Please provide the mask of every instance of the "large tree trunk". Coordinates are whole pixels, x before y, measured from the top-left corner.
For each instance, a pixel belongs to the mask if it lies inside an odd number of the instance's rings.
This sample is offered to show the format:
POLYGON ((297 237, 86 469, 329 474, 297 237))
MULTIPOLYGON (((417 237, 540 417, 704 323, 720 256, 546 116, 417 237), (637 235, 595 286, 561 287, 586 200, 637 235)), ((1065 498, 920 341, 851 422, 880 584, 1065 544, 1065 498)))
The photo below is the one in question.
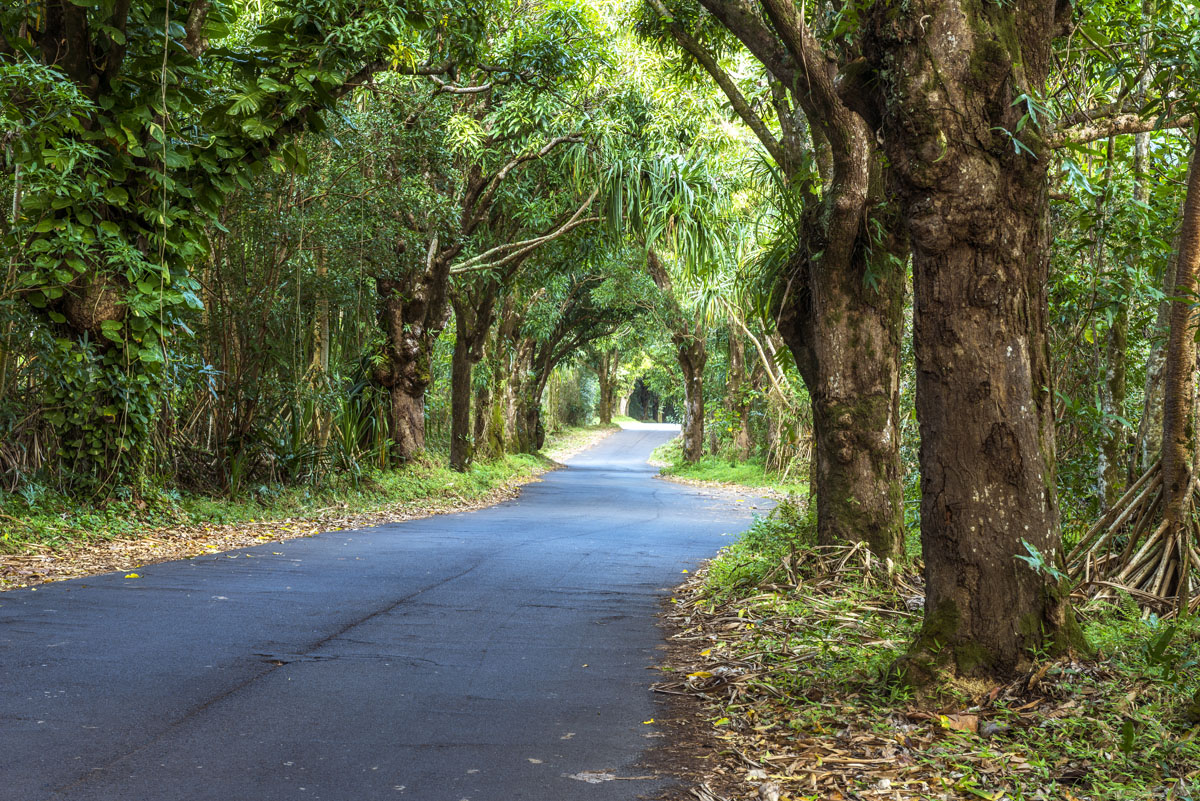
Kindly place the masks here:
POLYGON ((471 359, 469 337, 465 324, 460 316, 456 315, 456 324, 457 334, 452 355, 451 374, 451 418, 450 467, 455 470, 465 471, 473 454, 470 422, 472 369, 473 363, 471 359))
POLYGON ((1162 466, 1165 516, 1178 537, 1191 496, 1196 442, 1196 333, 1197 311, 1192 300, 1200 267, 1200 146, 1194 146, 1179 239, 1178 262, 1174 286, 1175 299, 1170 301, 1169 324, 1164 376, 1163 407, 1162 466))
POLYGON ((389 393, 389 431, 392 441, 392 463, 405 463, 425 449, 424 397, 431 377, 433 346, 449 318, 449 305, 446 300, 447 271, 430 269, 420 276, 409 275, 398 279, 376 278, 381 320, 386 336, 383 364, 374 368, 374 377, 389 393))
MULTIPOLYGON (((1178 272, 1181 243, 1177 232, 1171 254, 1163 272, 1161 285, 1163 297, 1158 306, 1154 328, 1155 341, 1151 348, 1146 364, 1142 414, 1137 435, 1137 460, 1140 464, 1140 471, 1131 471, 1130 480, 1137 478, 1133 473, 1149 471, 1162 452, 1164 370, 1165 366, 1165 344, 1171 307, 1169 299, 1175 295, 1175 282, 1178 272)), ((1192 172, 1189 168, 1188 184, 1191 185, 1192 172)))
POLYGON ((456 337, 452 360, 451 383, 451 429, 450 466, 459 472, 466 469, 472 457, 475 446, 472 440, 470 420, 472 375, 474 367, 483 357, 484 349, 493 320, 495 299, 498 288, 496 282, 485 282, 482 286, 464 287, 452 294, 452 303, 455 314, 456 337))
POLYGON ((924 681, 939 667, 962 675, 1007 676, 1025 666, 1037 651, 1057 652, 1082 641, 1063 590, 1047 575, 1022 559, 1030 545, 1051 565, 1062 561, 1054 469, 1053 399, 1046 332, 1048 249, 1046 168, 1050 160, 1035 124, 1022 127, 1022 151, 1005 132, 1021 130, 1026 105, 1017 95, 1038 96, 1047 71, 1050 39, 1062 27, 1053 2, 1006 7, 947 0, 915 0, 901 12, 881 7, 874 20, 871 55, 884 92, 884 142, 898 185, 913 250, 917 414, 921 436, 921 529, 927 593, 923 628, 905 663, 911 681, 924 681))
POLYGON ((686 462, 694 464, 703 456, 705 421, 703 374, 707 359, 704 339, 699 334, 680 343, 677 337, 677 360, 683 373, 684 383, 685 406, 682 429, 683 455, 686 462))
POLYGON ((900 454, 899 385, 904 274, 896 265, 869 264, 863 248, 856 248, 844 266, 822 257, 793 272, 797 279, 777 315, 779 330, 796 361, 812 402, 814 442, 810 489, 816 500, 818 541, 824 544, 865 541, 878 556, 895 558, 903 554, 904 541, 900 454), (874 287, 867 279, 875 275, 874 287))
POLYGON ((884 166, 876 147, 878 125, 871 108, 877 80, 865 73, 861 59, 841 71, 806 24, 803 8, 788 0, 764 0, 759 4, 701 0, 703 7, 730 29, 773 74, 772 99, 781 133, 779 141, 753 123, 747 104, 735 102, 740 94, 722 84, 736 108, 776 158, 803 205, 803 219, 791 270, 784 277, 776 300, 780 328, 800 368, 813 403, 816 441, 812 492, 816 497, 821 542, 868 542, 876 555, 894 557, 904 551, 898 408, 899 345, 906 245, 897 235, 894 208, 884 190, 884 166), (797 111, 802 109, 813 147, 808 151, 797 111), (820 175, 821 187, 814 186, 808 173, 814 161, 820 175))
POLYGON ((599 396, 597 408, 597 416, 601 425, 611 425, 613 416, 616 379, 616 372, 619 360, 619 352, 614 348, 606 348, 601 352, 598 364, 597 375, 599 386, 599 396))
POLYGON ((511 394, 507 416, 507 428, 510 433, 512 450, 518 453, 534 453, 537 449, 541 399, 544 388, 544 382, 535 362, 537 343, 531 338, 521 338, 517 343, 514 354, 512 375, 509 380, 511 394))
POLYGON ((388 387, 389 400, 388 417, 394 460, 399 463, 407 462, 425 449, 425 420, 424 409, 425 387, 415 383, 399 382, 388 387))

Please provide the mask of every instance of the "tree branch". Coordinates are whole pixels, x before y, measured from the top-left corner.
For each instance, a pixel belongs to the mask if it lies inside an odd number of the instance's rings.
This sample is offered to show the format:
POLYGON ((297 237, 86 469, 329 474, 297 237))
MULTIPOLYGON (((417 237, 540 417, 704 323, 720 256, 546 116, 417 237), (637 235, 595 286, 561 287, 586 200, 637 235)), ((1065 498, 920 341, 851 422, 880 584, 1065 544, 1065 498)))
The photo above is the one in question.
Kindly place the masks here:
POLYGON ((661 0, 647 0, 678 44, 701 64, 726 95, 736 113, 755 134, 777 164, 784 165, 784 158, 780 143, 771 132, 761 117, 755 113, 731 77, 723 70, 710 53, 679 24, 672 16, 661 0))
POLYGON ((428 76, 438 87, 433 94, 443 93, 458 94, 478 94, 490 91, 493 87, 493 83, 489 83, 473 86, 456 86, 441 80, 435 76, 428 76))
POLYGON ((583 141, 578 133, 553 138, 537 151, 530 151, 512 159, 484 183, 476 200, 468 197, 464 206, 462 230, 463 235, 469 235, 479 223, 490 205, 500 185, 514 169, 525 163, 542 158, 559 145, 565 143, 577 143, 583 141))
POLYGON ((1056 149, 1074 144, 1082 144, 1124 134, 1134 134, 1162 130, 1188 128, 1195 122, 1196 117, 1193 113, 1167 119, 1160 116, 1149 118, 1136 114, 1119 114, 1102 120, 1055 132, 1049 135, 1047 139, 1049 146, 1056 149))
POLYGON ((583 224, 599 221, 599 217, 581 217, 591 205, 599 193, 597 188, 568 220, 549 233, 541 236, 519 242, 500 245, 450 268, 450 274, 456 274, 499 267, 517 258, 523 257, 542 245, 561 237, 583 224), (493 262, 486 261, 491 257, 499 255, 505 251, 516 250, 493 262))
POLYGON ((796 64, 790 53, 780 44, 778 39, 746 0, 700 0, 701 5, 739 39, 747 48, 776 78, 789 87, 796 84, 796 64))

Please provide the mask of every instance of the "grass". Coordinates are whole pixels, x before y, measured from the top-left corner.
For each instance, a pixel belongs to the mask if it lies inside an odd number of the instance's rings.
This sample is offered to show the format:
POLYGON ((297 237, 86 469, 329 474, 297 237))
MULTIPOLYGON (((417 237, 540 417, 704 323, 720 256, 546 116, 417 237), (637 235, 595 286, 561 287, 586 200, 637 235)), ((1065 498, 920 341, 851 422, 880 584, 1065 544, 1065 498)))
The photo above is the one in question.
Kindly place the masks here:
MULTIPOLYGON (((449 469, 441 459, 423 458, 397 469, 372 471, 355 477, 341 476, 319 487, 260 485, 233 497, 186 493, 166 487, 146 498, 85 504, 36 485, 26 485, 17 493, 0 493, 0 553, 18 553, 59 548, 67 545, 138 537, 161 529, 202 525, 223 525, 315 516, 333 506, 348 513, 370 513, 400 504, 411 504, 433 499, 462 501, 465 505, 483 498, 500 486, 532 477, 551 466, 544 456, 508 455, 501 459, 473 464, 465 474, 449 469)), ((585 446, 610 427, 567 428, 549 437, 545 451, 549 457, 585 446)))
POLYGON ((610 425, 597 424, 588 426, 568 427, 556 430, 548 434, 546 444, 541 453, 551 460, 561 460, 589 446, 599 439, 618 430, 619 426, 614 423, 610 425))
MULTIPOLYGON (((911 603, 921 584, 910 566, 890 572, 860 549, 823 549, 813 546, 812 520, 787 510, 759 520, 748 533, 727 548, 676 599, 674 615, 690 640, 707 645, 687 664, 675 667, 680 686, 705 691, 713 735, 746 758, 763 765, 786 799, 886 796, 901 799, 985 798, 1000 801, 1200 798, 1200 620, 1169 623, 1143 618, 1133 601, 1080 609, 1087 635, 1100 656, 1037 662, 1029 674, 1003 684, 962 681, 944 683, 917 697, 908 690, 885 684, 882 678, 916 632, 921 614, 911 603), (703 689, 717 677, 725 683, 716 691, 703 689)), ((734 798, 753 794, 739 769, 741 786, 724 787, 734 798)))
POLYGON ((452 494, 470 502, 505 482, 544 470, 545 460, 535 456, 517 455, 473 466, 464 474, 424 459, 394 470, 368 472, 355 480, 339 479, 321 487, 264 485, 235 497, 200 495, 166 489, 145 500, 118 500, 85 505, 65 496, 35 490, 0 497, 0 551, 13 553, 39 546, 54 547, 76 542, 128 538, 159 529, 205 523, 217 525, 306 516, 324 508, 338 505, 351 511, 370 512, 391 505, 452 494))
POLYGON ((783 493, 805 497, 808 493, 808 483, 793 474, 786 476, 766 469, 763 460, 757 458, 741 461, 729 454, 706 455, 690 465, 684 461, 682 451, 682 439, 677 437, 655 449, 651 456, 652 463, 663 465, 661 474, 696 481, 735 485, 751 488, 768 488, 783 493))

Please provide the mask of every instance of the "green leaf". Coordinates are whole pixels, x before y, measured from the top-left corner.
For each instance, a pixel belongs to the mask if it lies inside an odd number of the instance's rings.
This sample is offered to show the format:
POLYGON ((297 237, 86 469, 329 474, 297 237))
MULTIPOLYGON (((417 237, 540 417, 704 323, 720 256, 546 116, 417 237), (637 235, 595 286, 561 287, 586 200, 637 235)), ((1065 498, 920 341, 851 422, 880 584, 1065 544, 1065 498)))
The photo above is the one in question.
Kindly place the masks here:
POLYGON ((261 119, 252 117, 243 121, 241 125, 242 130, 248 135, 255 139, 260 140, 265 138, 274 132, 274 127, 266 123, 261 119))
POLYGON ((140 349, 138 356, 140 361, 145 363, 158 364, 163 362, 163 358, 160 350, 157 346, 140 349))

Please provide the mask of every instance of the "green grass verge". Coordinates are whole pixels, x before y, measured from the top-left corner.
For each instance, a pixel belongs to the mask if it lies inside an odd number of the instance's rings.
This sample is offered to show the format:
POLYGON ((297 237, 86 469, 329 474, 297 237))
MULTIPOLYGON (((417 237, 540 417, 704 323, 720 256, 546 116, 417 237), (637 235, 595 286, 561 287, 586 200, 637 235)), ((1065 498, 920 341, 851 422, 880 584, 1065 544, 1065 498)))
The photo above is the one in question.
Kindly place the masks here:
MULTIPOLYGON (((552 465, 541 455, 510 455, 498 460, 473 464, 465 474, 450 470, 440 458, 428 457, 394 470, 374 470, 355 477, 339 476, 321 486, 259 485, 235 497, 186 493, 167 487, 138 500, 113 500, 87 504, 36 485, 26 485, 17 493, 0 493, 0 553, 19 553, 76 543, 134 537, 160 529, 205 524, 216 525, 307 517, 336 506, 349 513, 369 513, 399 504, 433 500, 458 499, 466 503, 479 500, 504 484, 536 475, 552 465)), ((547 438, 547 455, 572 451, 611 427, 566 428, 547 438)))
MULTIPOLYGON (((1037 663, 1029 676, 1001 686, 974 682, 950 681, 920 698, 884 684, 882 676, 915 635, 922 616, 905 603, 919 585, 914 578, 895 582, 877 562, 869 569, 858 559, 837 575, 828 574, 829 554, 813 549, 813 522, 785 504, 769 517, 762 519, 710 563, 698 601, 718 621, 746 621, 738 634, 717 627, 710 658, 718 664, 753 665, 757 678, 713 713, 727 721, 719 731, 745 730, 748 742, 764 738, 765 747, 786 748, 792 742, 828 741, 873 743, 903 742, 910 793, 919 779, 927 789, 902 798, 1089 799, 1199 798, 1200 749, 1200 619, 1171 623, 1145 618, 1131 599, 1079 609, 1087 636, 1100 655, 1091 661, 1079 658, 1037 663)), ((846 773, 842 791, 870 793, 879 777, 846 773)), ((800 790, 793 798, 817 798, 800 790)))
POLYGON ((354 479, 337 479, 319 488, 308 486, 290 487, 263 485, 234 498, 186 493, 168 489, 137 501, 114 500, 98 504, 80 504, 77 500, 47 492, 27 489, 24 494, 0 495, 0 551, 12 553, 85 541, 134 537, 157 529, 206 523, 215 525, 275 519, 300 518, 337 505, 349 512, 371 512, 397 504, 454 495, 466 501, 478 499, 509 480, 530 476, 545 468, 545 460, 538 456, 516 455, 475 465, 463 474, 429 461, 419 461, 394 470, 369 472, 354 479))
POLYGON ((706 455, 691 465, 683 460, 681 439, 677 437, 654 450, 650 458, 653 463, 667 465, 660 470, 663 475, 702 481, 736 485, 753 488, 767 488, 803 497, 808 495, 808 482, 791 474, 785 477, 778 473, 767 470, 763 461, 757 458, 741 461, 726 455, 706 455))
POLYGON ((599 439, 620 429, 615 423, 610 425, 603 425, 599 424, 586 426, 570 427, 557 430, 548 435, 546 444, 541 453, 548 458, 556 460, 563 458, 588 447, 599 439))

